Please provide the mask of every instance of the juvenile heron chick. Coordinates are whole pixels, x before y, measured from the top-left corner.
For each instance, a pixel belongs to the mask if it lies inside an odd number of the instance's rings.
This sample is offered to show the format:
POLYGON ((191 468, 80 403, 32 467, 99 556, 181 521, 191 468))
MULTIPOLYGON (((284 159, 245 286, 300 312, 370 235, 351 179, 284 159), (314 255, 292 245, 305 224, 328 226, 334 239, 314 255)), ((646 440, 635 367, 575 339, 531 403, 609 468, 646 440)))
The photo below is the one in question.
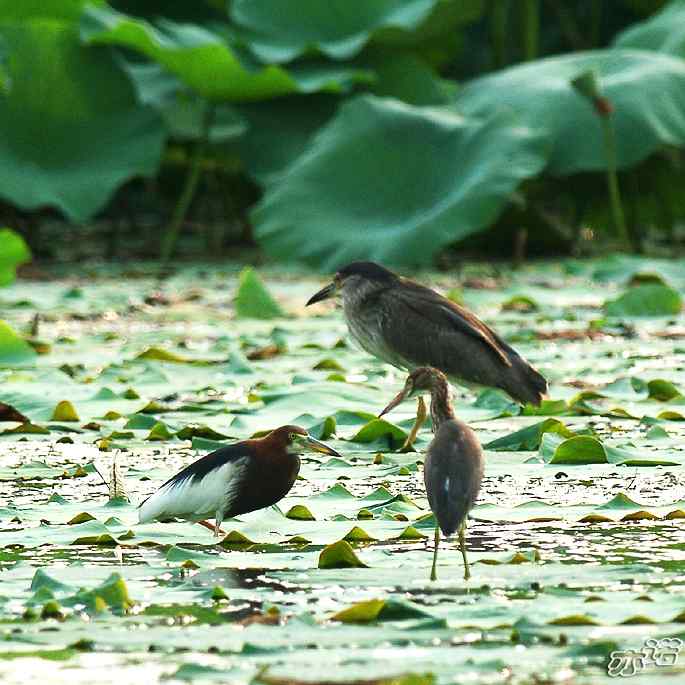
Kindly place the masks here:
POLYGON ((293 486, 300 469, 299 455, 307 451, 319 452, 340 457, 338 452, 310 436, 304 429, 297 426, 286 425, 271 432, 263 438, 246 440, 219 449, 190 464, 162 485, 158 490, 139 505, 139 523, 155 520, 186 519, 213 528, 205 519, 214 518, 213 532, 218 538, 223 520, 273 505, 285 496, 293 486))
POLYGON ((421 367, 414 370, 409 376, 402 391, 387 405, 380 415, 387 413, 406 399, 424 392, 430 392, 431 398, 430 411, 433 425, 434 437, 427 449, 424 465, 424 482, 430 507, 436 517, 435 542, 431 580, 437 580, 436 568, 441 529, 446 538, 458 530, 459 542, 464 564, 464 579, 469 580, 470 574, 465 544, 466 517, 476 501, 482 482, 484 463, 481 447, 475 434, 469 426, 456 418, 451 404, 449 384, 444 374, 436 369, 428 367, 421 367))
MULTIPOLYGON (((453 381, 500 388, 518 402, 539 405, 547 387, 546 379, 473 313, 430 289, 396 274, 373 262, 354 262, 340 269, 331 283, 312 296, 307 305, 341 294, 344 314, 351 335, 367 352, 396 367, 409 371, 421 366, 430 366, 440 370, 453 381)), ((426 416, 420 397, 417 421, 406 447, 410 446, 421 423, 421 415, 426 416)))

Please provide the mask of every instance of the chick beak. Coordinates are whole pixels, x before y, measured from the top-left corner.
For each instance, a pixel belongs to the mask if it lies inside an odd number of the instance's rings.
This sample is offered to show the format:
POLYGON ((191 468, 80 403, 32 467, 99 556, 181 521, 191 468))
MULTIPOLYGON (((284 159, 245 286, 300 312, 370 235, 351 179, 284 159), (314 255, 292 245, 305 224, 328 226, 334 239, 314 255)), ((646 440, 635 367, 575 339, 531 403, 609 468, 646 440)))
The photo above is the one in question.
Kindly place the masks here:
POLYGON ((379 418, 383 416, 389 412, 403 402, 407 398, 411 391, 411 388, 405 387, 378 415, 379 418))
POLYGON ((342 458, 342 455, 335 450, 324 443, 316 439, 309 435, 303 436, 302 443, 308 450, 342 458))
POLYGON ((335 282, 332 282, 320 290, 316 293, 307 301, 306 306, 325 300, 332 297, 336 294, 337 290, 337 286, 335 282))

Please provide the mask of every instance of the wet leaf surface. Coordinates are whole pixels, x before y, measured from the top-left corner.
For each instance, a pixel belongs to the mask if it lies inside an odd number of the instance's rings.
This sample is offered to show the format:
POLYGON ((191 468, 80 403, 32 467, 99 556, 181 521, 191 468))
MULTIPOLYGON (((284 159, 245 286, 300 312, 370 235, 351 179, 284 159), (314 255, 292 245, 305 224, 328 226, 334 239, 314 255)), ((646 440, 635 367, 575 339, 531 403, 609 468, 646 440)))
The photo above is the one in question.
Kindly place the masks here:
MULTIPOLYGON (((486 451, 486 477, 466 535, 473 579, 464 582, 457 542, 442 541, 437 583, 429 582, 434 522, 423 491, 422 455, 432 435, 424 428, 412 453, 396 452, 412 424, 414 405, 406 403, 386 422, 375 417, 404 384, 403 374, 353 348, 339 312, 304 310, 304 302, 322 283, 308 275, 262 271, 260 277, 289 318, 238 318, 234 307, 240 267, 189 266, 159 283, 137 267, 65 275, 50 282, 20 282, 2 291, 3 315, 14 331, 26 331, 36 312, 40 314, 40 338, 51 344, 49 353, 0 364, 0 679, 8 683, 30 683, 50 672, 50 682, 251 682, 291 683, 332 681, 385 682, 411 673, 416 684, 428 673, 438 682, 527 683, 558 679, 587 684, 605 682, 610 651, 641 648, 645 638, 685 637, 685 449, 685 345, 674 334, 685 325, 683 313, 658 318, 627 315, 604 319, 604 304, 620 297, 635 274, 655 271, 654 260, 611 260, 538 265, 514 274, 467 266, 461 278, 425 273, 420 278, 446 292, 458 288, 464 301, 551 379, 549 398, 541 408, 520 408, 499 392, 455 388, 456 413, 472 425, 486 451), (213 448, 286 423, 298 423, 331 444, 344 458, 305 455, 295 488, 278 506, 223 522, 226 537, 217 541, 209 530, 187 522, 137 524, 136 504, 184 465, 213 448), (110 500, 106 485, 115 459, 128 496, 110 500), (592 329, 595 337, 568 335, 592 329)), ((665 261, 657 266, 667 285, 683 295, 685 267, 665 261)), ((653 668, 649 676, 675 682, 683 673, 683 665, 653 668)))

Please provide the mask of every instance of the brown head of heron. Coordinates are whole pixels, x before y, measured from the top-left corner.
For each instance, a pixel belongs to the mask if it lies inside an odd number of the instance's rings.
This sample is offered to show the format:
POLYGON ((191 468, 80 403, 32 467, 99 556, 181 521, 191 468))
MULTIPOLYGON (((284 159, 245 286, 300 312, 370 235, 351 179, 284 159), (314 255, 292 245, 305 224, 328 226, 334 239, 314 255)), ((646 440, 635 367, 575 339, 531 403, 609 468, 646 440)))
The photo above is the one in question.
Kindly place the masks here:
POLYGON ((219 535, 221 522, 226 519, 273 505, 285 496, 293 486, 300 469, 300 455, 306 452, 316 452, 341 457, 337 451, 309 435, 305 429, 292 425, 286 425, 272 431, 262 438, 245 440, 219 449, 195 461, 168 480, 139 506, 139 522, 179 518, 197 522, 210 527, 205 520, 214 517, 214 534, 219 535))
POLYGON ((437 557, 441 530, 446 537, 457 531, 464 564, 464 578, 468 579, 470 575, 465 544, 466 518, 479 493, 483 475, 484 461, 481 447, 475 434, 469 426, 455 417, 450 398, 449 384, 444 374, 435 368, 421 367, 414 370, 408 377, 402 390, 379 415, 382 416, 413 395, 430 391, 431 399, 430 409, 433 425, 434 437, 427 449, 424 464, 424 482, 430 507, 436 517, 435 542, 431 579, 436 580, 437 557))
POLYGON ((365 351, 398 368, 409 370, 426 365, 441 370, 451 381, 500 388, 519 402, 539 405, 547 387, 546 379, 473 313, 430 289, 396 274, 373 262, 354 262, 340 269, 335 275, 333 281, 310 298, 307 306, 339 294, 342 299, 344 315, 351 335, 365 351))

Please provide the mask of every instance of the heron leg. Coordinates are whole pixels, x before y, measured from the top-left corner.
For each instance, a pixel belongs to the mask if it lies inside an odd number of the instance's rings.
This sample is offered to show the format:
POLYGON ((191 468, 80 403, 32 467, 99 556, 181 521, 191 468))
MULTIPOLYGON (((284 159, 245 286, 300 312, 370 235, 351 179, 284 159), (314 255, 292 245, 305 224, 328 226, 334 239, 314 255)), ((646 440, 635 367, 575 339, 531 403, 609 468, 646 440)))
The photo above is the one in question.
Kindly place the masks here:
POLYGON ((215 514, 214 537, 219 538, 223 534, 225 537, 225 532, 220 528, 223 518, 223 514, 218 510, 215 514))
POLYGON ((464 567, 464 579, 469 581, 470 575, 470 570, 468 562, 467 557, 465 542, 465 538, 466 520, 464 520, 459 528, 458 534, 460 549, 462 554, 464 567))
POLYGON ((403 452, 408 452, 413 451, 413 444, 417 436, 420 429, 424 423, 428 415, 425 403, 423 397, 419 395, 417 406, 417 412, 415 422, 400 451, 403 452))
POLYGON ((440 538, 440 531, 439 526, 436 525, 435 532, 435 543, 434 550, 432 567, 431 571, 430 580, 433 581, 437 580, 437 574, 436 570, 438 553, 440 538))

